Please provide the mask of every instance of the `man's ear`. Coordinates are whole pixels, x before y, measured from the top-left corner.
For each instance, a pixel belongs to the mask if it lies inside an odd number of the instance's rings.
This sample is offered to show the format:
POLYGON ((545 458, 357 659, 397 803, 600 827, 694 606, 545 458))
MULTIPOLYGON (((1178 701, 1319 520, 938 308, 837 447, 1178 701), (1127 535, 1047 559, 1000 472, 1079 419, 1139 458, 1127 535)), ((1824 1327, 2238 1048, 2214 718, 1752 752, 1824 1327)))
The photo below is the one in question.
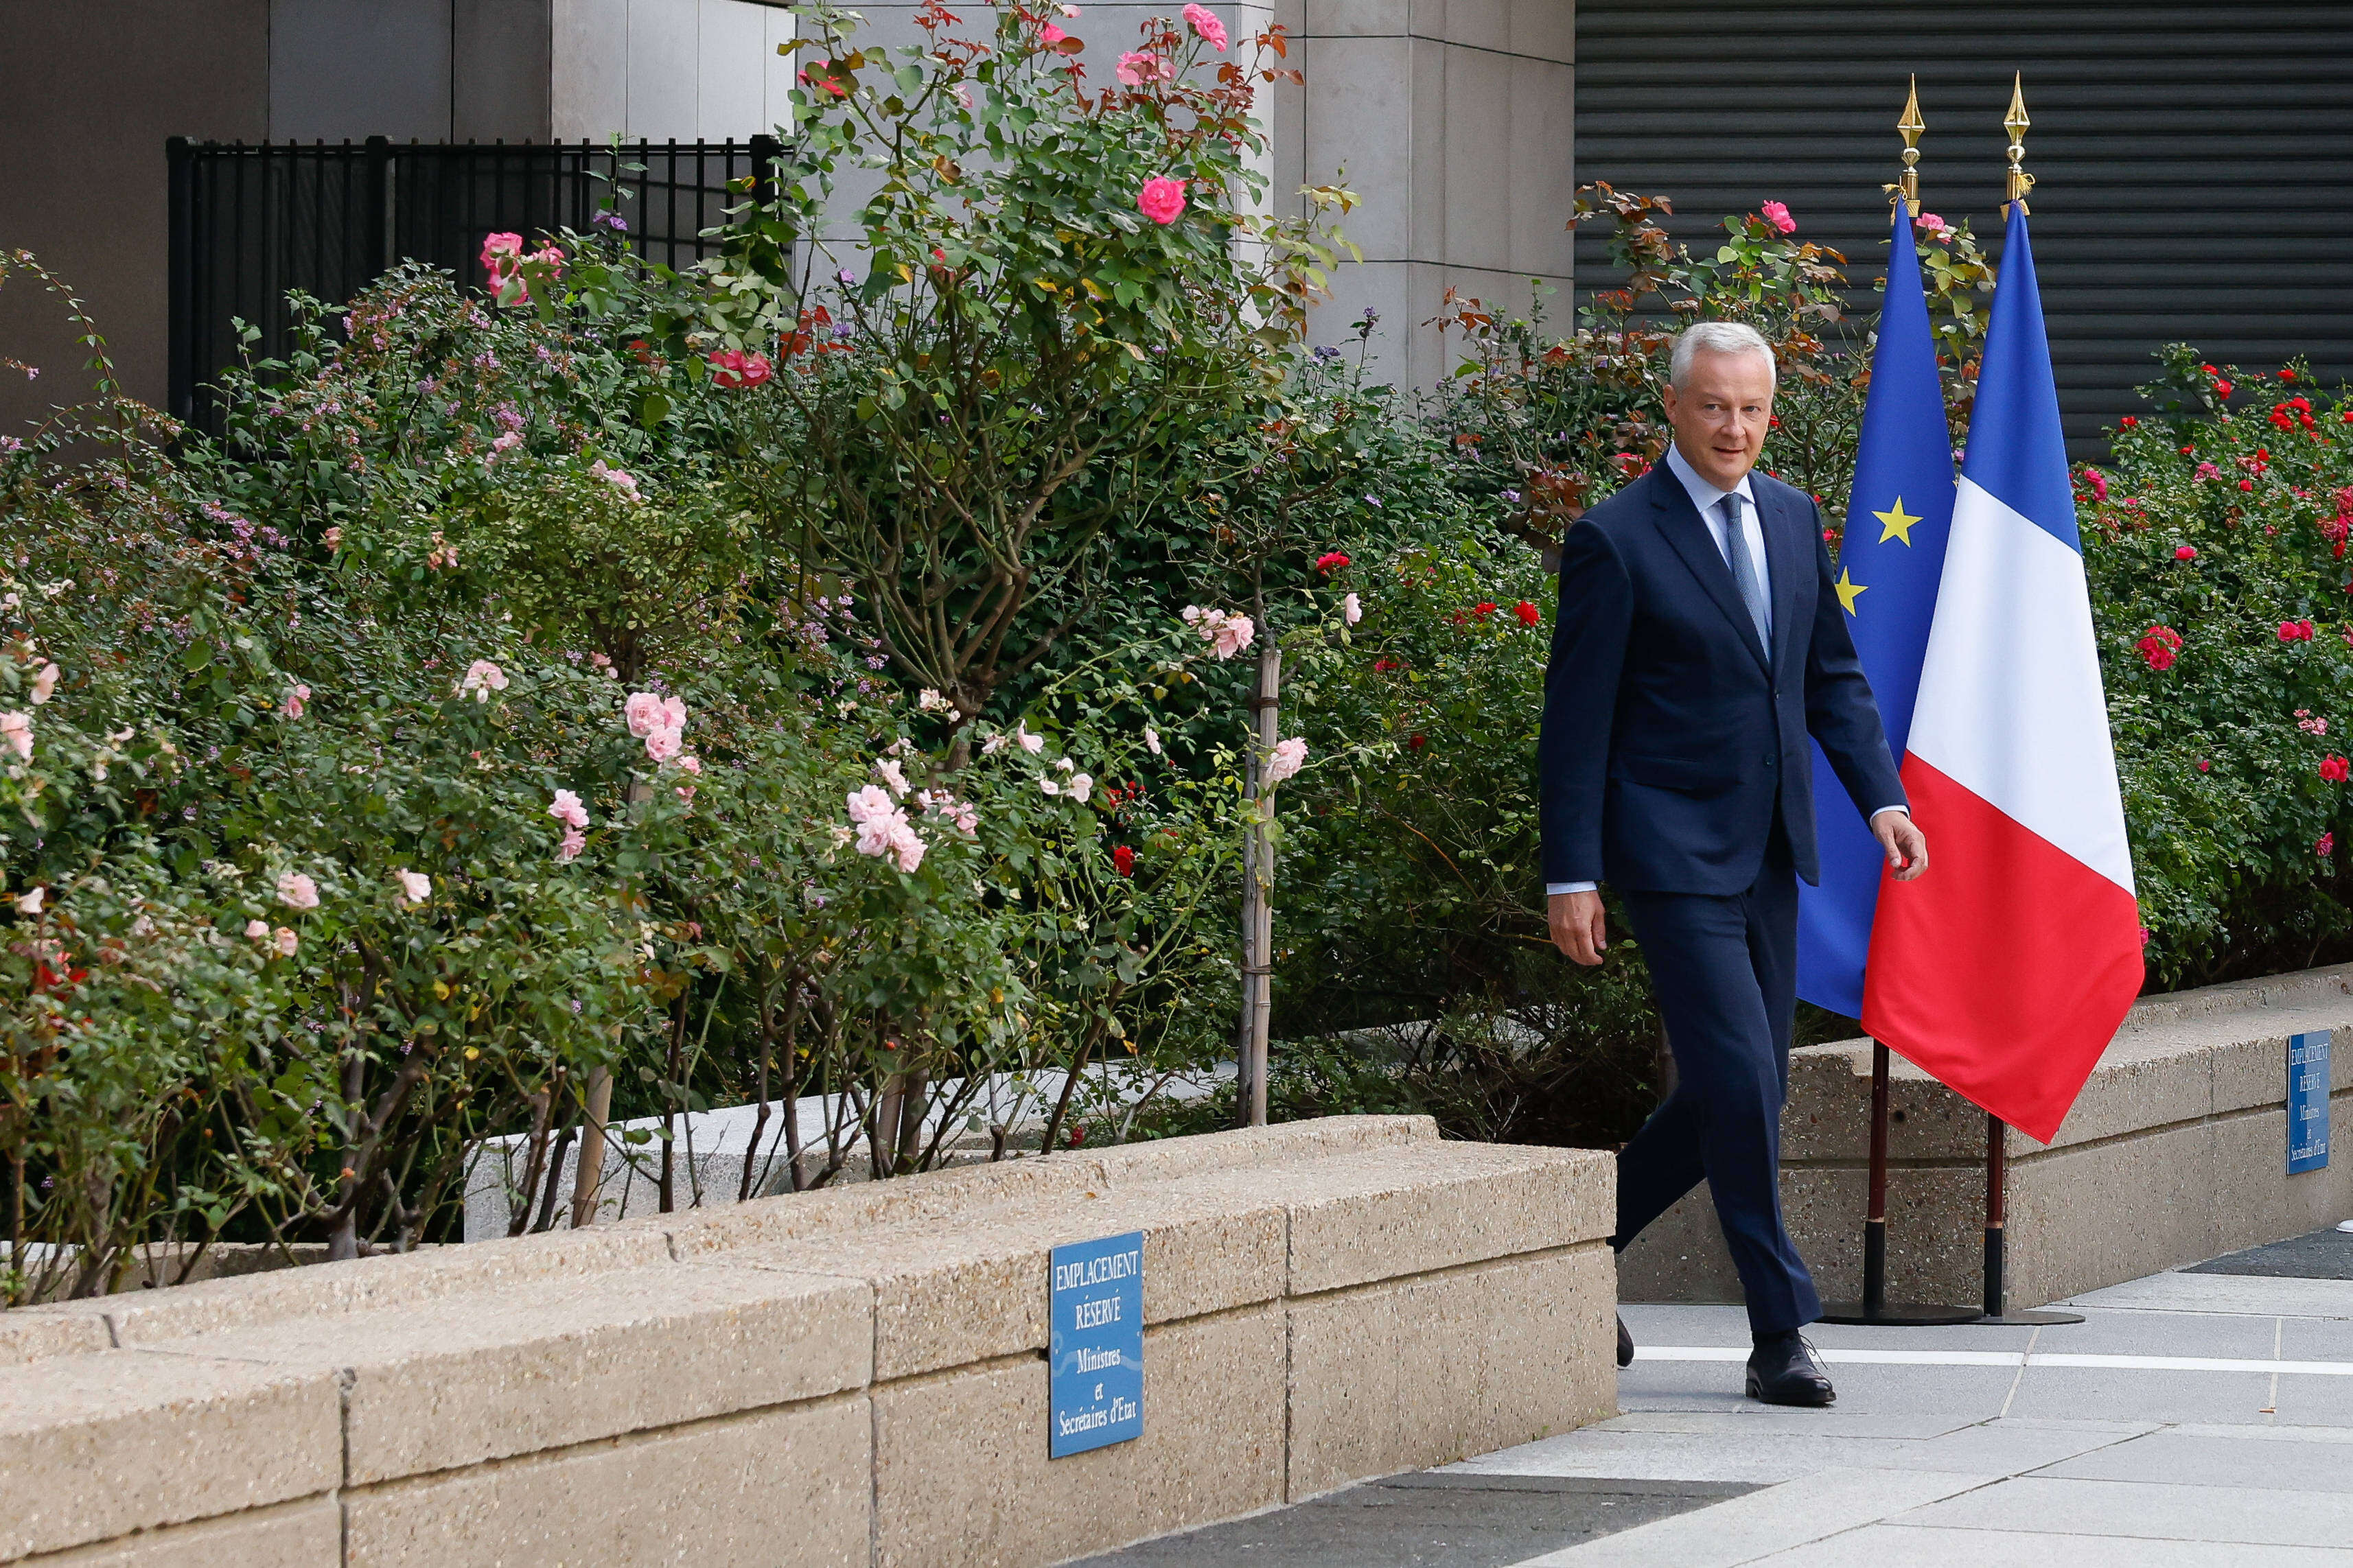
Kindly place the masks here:
POLYGON ((1670 383, 1662 387, 1662 408, 1671 423, 1674 417, 1678 404, 1677 389, 1670 383))

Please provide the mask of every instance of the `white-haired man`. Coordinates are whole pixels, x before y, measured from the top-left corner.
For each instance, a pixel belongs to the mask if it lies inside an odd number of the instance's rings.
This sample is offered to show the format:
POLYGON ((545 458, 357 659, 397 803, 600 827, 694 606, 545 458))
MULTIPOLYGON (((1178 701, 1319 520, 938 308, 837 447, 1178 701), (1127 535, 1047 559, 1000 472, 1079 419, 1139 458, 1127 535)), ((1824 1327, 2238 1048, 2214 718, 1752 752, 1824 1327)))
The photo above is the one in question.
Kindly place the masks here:
MULTIPOLYGON (((1748 1395, 1777 1404, 1826 1406, 1836 1394, 1798 1331, 1820 1314, 1814 1286, 1785 1228, 1778 1196, 1778 1134, 1795 1002, 1796 878, 1818 878, 1809 737, 1819 742, 1902 879, 1919 876, 1928 863, 1834 590, 1819 509, 1806 494, 1754 469, 1770 423, 1777 373, 1771 345, 1744 324, 1703 321, 1679 334, 1663 403, 1674 440, 1663 461, 1586 515, 1567 535, 1538 756, 1548 921, 1556 944, 1578 963, 1599 964, 1607 942, 1601 883, 1619 894, 1652 976, 1677 1069, 1676 1088, 1619 1156, 1618 1249, 1704 1177, 1743 1286, 1755 1343, 1746 1380, 1748 1395)), ((1620 1320, 1620 1364, 1633 1349, 1620 1320)))

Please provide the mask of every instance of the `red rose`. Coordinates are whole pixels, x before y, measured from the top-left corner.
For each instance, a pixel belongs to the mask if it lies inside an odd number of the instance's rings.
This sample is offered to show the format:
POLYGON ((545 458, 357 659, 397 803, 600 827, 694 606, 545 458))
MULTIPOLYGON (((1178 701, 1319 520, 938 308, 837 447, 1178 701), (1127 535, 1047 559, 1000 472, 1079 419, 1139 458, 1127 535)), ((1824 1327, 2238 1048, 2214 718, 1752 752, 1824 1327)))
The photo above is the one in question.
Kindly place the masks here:
POLYGON ((2201 773, 2207 773, 2211 771, 2212 765, 2211 760, 2200 759, 2196 764, 2198 770, 2201 773))
POLYGON ((1132 876, 1135 860, 1135 852, 1132 847, 1124 844, 1116 847, 1113 853, 1113 861, 1117 874, 1124 878, 1132 876))
POLYGON ((2176 660, 2178 651, 2184 644, 2180 634, 2168 626, 2159 625, 2151 626, 2135 645, 2151 669, 2161 672, 2169 668, 2176 660))
POLYGON ((1513 606, 1513 613, 1524 626, 1533 627, 1541 621, 1541 613, 1533 604, 1524 600, 1517 603, 1513 606))
POLYGON ((2309 620, 2281 622, 2277 629, 2278 639, 2282 644, 2298 641, 2311 641, 2314 636, 2314 623, 2309 620))
POLYGON ((2326 858, 2332 855, 2334 847, 2334 831, 2324 833, 2315 845, 2315 852, 2318 857, 2326 858))
POLYGON ((1473 606, 1473 613, 1482 618, 1491 616, 1496 612, 1498 605, 1493 601, 1482 601, 1473 606))
POLYGON ((2135 428, 2137 425, 2137 416, 2124 416, 2119 422, 2122 428, 2135 428))
POLYGON ((2326 782, 2344 782, 2353 772, 2353 763, 2342 755, 2330 755, 2323 758, 2318 766, 2318 776, 2326 782))
POLYGON ((2174 552, 2174 558, 2179 561, 2190 561, 2196 559, 2199 552, 2193 545, 2184 544, 2177 547, 2174 552))
POLYGON ((1322 555, 1315 562, 1315 568, 1321 573, 1327 574, 1334 571, 1347 567, 1351 563, 1351 559, 1347 554, 1335 551, 1322 555))
POLYGON ((1426 738, 1419 732, 1409 737, 1408 744, 1409 750, 1418 751, 1423 749, 1427 745, 1426 738))
POLYGON ((2243 479, 2238 482, 2238 487, 2243 491, 2251 492, 2253 488, 2252 479, 2243 479))
POLYGON ((2214 382, 2214 390, 2220 398, 2226 399, 2232 394, 2233 384, 2228 380, 2218 377, 2214 382))

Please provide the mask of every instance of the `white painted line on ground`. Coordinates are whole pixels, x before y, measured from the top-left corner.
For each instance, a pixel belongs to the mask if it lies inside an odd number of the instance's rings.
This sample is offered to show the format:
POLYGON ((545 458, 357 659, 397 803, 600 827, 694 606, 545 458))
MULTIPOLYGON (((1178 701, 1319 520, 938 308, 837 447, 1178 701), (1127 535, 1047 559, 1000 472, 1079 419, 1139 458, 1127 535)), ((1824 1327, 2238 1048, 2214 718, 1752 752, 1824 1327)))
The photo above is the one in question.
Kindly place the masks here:
MULTIPOLYGON (((2275 1373, 2353 1377, 2353 1363, 2303 1361, 1999 1351, 1925 1351, 1835 1348, 1817 1348, 1817 1358, 1828 1363, 2024 1367, 2275 1373)), ((1737 1347, 1638 1346, 1636 1361, 1717 1363, 1746 1361, 1749 1352, 1737 1347)))

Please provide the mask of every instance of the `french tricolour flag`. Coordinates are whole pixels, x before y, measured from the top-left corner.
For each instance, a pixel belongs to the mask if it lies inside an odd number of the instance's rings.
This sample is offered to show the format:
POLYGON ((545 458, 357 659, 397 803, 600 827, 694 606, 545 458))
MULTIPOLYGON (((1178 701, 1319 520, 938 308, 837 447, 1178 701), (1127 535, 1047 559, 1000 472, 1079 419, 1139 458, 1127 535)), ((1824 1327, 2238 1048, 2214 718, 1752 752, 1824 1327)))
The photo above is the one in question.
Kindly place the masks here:
POLYGON ((2144 980, 2137 907, 2055 391, 2022 204, 2012 203, 1964 464, 1901 777, 1931 848, 1931 869, 1917 881, 1883 883, 1869 951, 1862 1019, 1869 1033, 2005 1122, 2050 1142, 2144 980))

